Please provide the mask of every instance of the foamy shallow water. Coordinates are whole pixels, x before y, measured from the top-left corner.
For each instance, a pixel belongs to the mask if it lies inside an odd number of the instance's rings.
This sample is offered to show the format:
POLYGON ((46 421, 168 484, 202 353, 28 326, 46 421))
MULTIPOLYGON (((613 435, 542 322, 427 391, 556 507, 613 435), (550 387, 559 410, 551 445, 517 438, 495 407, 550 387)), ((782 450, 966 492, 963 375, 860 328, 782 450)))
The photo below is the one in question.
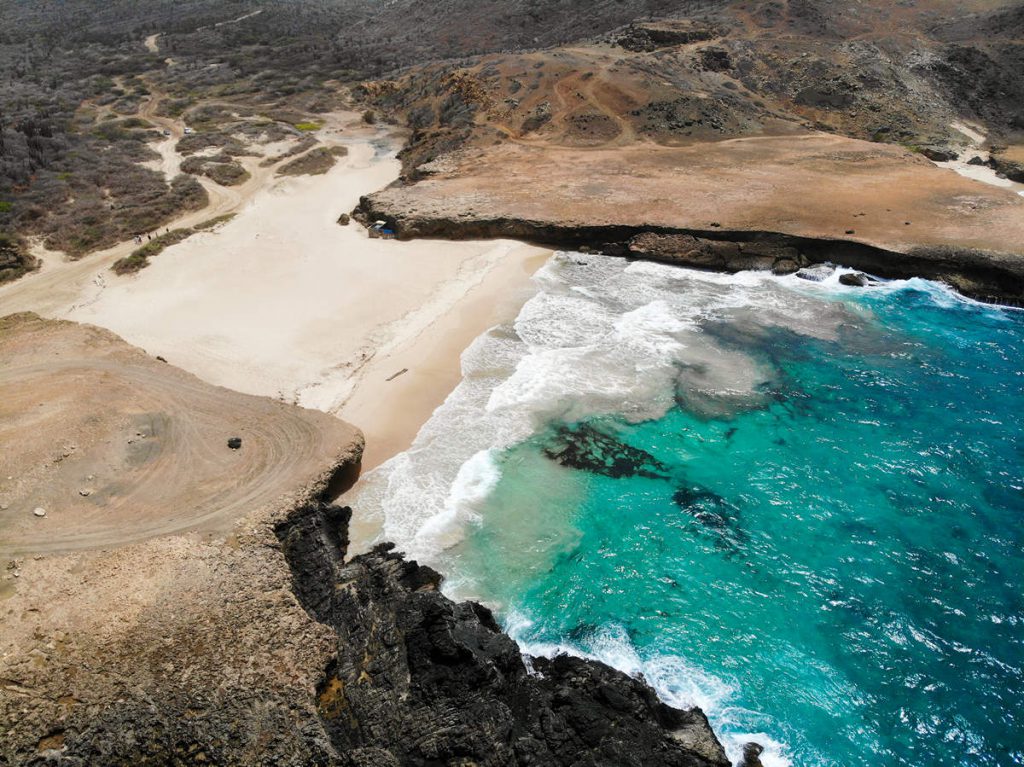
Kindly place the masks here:
POLYGON ((380 515, 386 539, 448 573, 448 593, 482 599, 497 607, 511 633, 533 653, 577 652, 645 676, 668 703, 704 707, 734 757, 748 738, 767 746, 766 765, 1013 764, 1023 758, 1014 745, 1024 707, 1020 621, 1021 530, 1024 446, 1016 411, 1024 400, 1024 323, 1021 313, 980 306, 925 280, 900 281, 869 289, 844 288, 835 275, 823 284, 756 273, 721 275, 563 252, 537 274, 539 290, 512 327, 496 327, 463 355, 464 381, 422 430, 413 448, 370 474, 353 506, 380 515), (599 433, 599 451, 650 455, 658 469, 645 475, 594 470, 553 459, 567 442, 599 433))

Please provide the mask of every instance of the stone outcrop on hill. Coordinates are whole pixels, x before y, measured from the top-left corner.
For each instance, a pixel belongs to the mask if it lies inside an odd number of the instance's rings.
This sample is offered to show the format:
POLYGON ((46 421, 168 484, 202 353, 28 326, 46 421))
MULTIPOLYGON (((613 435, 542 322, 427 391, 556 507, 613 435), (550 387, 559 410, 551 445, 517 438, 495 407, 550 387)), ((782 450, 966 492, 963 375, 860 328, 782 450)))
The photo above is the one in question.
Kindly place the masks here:
POLYGON ((0 694, 0 765, 126 766, 145 765, 249 765, 369 767, 495 765, 657 767, 728 767, 729 761, 700 709, 678 710, 663 704, 647 684, 594 661, 568 657, 524 659, 517 644, 501 631, 488 608, 469 602, 456 604, 438 591, 441 575, 383 546, 347 560, 349 510, 319 502, 315 495, 297 501, 290 512, 255 516, 227 541, 208 543, 184 535, 69 560, 50 558, 17 564, 24 577, 52 583, 55 603, 80 590, 67 609, 88 598, 106 600, 102 617, 85 605, 96 624, 59 632, 17 598, 18 623, 40 624, 16 646, 4 648, 0 694), (142 588, 142 599, 124 592, 142 588))

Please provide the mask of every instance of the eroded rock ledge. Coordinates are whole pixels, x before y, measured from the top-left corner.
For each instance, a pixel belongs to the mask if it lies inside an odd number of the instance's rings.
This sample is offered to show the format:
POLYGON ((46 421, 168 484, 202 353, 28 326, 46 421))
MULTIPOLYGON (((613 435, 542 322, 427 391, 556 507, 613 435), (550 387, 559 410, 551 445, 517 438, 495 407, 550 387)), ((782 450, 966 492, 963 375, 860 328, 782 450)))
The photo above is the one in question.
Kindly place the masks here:
POLYGON ((341 764, 363 767, 414 765, 587 765, 706 767, 730 764, 700 709, 678 710, 661 703, 646 684, 598 663, 575 658, 533 659, 531 674, 516 643, 502 632, 488 609, 472 602, 454 603, 437 590, 442 577, 431 569, 406 560, 387 543, 345 562, 349 509, 323 505, 302 509, 278 525, 276 532, 293 573, 296 594, 311 615, 337 633, 337 653, 317 691, 317 710, 341 764))
POLYGON ((920 277, 941 281, 974 299, 1018 306, 1024 304, 1024 258, 1015 254, 939 245, 916 246, 905 251, 891 250, 852 240, 804 237, 779 232, 714 229, 703 230, 639 225, 557 223, 509 217, 488 218, 472 215, 449 217, 415 214, 389 205, 386 194, 363 196, 353 216, 364 223, 383 219, 400 240, 427 237, 451 239, 513 238, 551 247, 571 249, 593 249, 606 254, 732 273, 747 270, 770 270, 777 274, 787 274, 814 263, 828 261, 888 278, 920 277))
MULTIPOLYGON (((727 758, 701 710, 678 710, 661 703, 648 685, 599 663, 568 657, 526 660, 485 607, 470 602, 456 604, 439 592, 440 574, 403 558, 386 544, 347 561, 349 509, 323 503, 317 494, 299 498, 290 509, 255 518, 222 544, 170 536, 108 552, 26 563, 22 579, 47 576, 62 593, 81 581, 111 607, 106 613, 87 612, 93 624, 47 635, 45 626, 38 629, 38 648, 5 656, 0 671, 0 764, 123 767, 179 765, 390 767, 550 766, 566 767, 729 767, 727 758), (108 587, 124 593, 133 573, 160 593, 147 596, 140 609, 104 592, 108 587)), ((324 474, 318 492, 324 492, 332 476, 324 474)))

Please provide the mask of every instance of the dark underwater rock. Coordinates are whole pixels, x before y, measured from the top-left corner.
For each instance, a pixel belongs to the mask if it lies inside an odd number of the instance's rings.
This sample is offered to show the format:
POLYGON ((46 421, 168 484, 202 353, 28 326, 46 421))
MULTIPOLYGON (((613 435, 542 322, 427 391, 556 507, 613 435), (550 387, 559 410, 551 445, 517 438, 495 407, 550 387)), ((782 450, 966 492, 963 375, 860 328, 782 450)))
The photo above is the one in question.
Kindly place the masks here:
POLYGON ((564 466, 618 479, 638 476, 659 479, 667 478, 669 468, 648 452, 625 443, 614 436, 587 424, 573 426, 560 426, 543 449, 544 455, 564 466))

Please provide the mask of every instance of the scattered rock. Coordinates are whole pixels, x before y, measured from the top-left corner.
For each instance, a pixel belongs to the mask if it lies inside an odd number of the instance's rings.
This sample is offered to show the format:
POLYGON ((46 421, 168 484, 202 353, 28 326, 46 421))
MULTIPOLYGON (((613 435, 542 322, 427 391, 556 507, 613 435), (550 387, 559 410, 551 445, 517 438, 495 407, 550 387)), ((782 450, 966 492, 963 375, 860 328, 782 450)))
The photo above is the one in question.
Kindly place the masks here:
POLYGON ((851 235, 855 234, 855 230, 851 229, 847 229, 849 230, 845 230, 845 234, 850 235, 851 235))
POLYGON ((227 442, 227 446, 231 449, 236 450, 241 448, 242 444, 242 439, 239 437, 230 437, 227 442))
POLYGON ((958 159, 958 152, 950 147, 938 146, 922 146, 919 151, 924 157, 935 162, 949 162, 958 159))
POLYGON ((167 360, 163 357, 159 355, 157 355, 156 358, 156 360, 161 361, 159 362, 167 363, 167 360))
POLYGON ((37 507, 33 510, 33 514, 37 517, 45 517, 47 512, 43 507, 37 507))
POLYGON ((968 165, 977 166, 987 166, 988 162, 983 158, 979 155, 975 155, 970 158, 967 162, 968 165))
POLYGON ((338 217, 337 223, 342 226, 347 226, 350 222, 350 215, 347 213, 343 213, 338 217))
POLYGON ((830 263, 825 263, 821 264, 816 264, 803 268, 796 272, 797 277, 810 281, 817 282, 821 282, 830 277, 835 271, 835 266, 830 263))
POLYGON ((840 284, 853 287, 865 287, 873 283, 867 275, 859 272, 854 273, 845 273, 839 276, 839 280, 840 284))
POLYGON ((79 490, 79 495, 83 497, 87 497, 91 495, 93 491, 89 488, 83 488, 79 490))
POLYGON ((0 511, 5 511, 9 509, 9 504, 5 503, 0 503, 0 511))
POLYGON ((796 261, 789 259, 780 259, 773 264, 772 269, 773 274, 781 276, 796 273, 800 267, 796 261))
POLYGON ((763 747, 754 742, 748 742, 743 747, 742 759, 737 763, 736 767, 763 767, 763 764, 759 757, 764 751, 763 747))

